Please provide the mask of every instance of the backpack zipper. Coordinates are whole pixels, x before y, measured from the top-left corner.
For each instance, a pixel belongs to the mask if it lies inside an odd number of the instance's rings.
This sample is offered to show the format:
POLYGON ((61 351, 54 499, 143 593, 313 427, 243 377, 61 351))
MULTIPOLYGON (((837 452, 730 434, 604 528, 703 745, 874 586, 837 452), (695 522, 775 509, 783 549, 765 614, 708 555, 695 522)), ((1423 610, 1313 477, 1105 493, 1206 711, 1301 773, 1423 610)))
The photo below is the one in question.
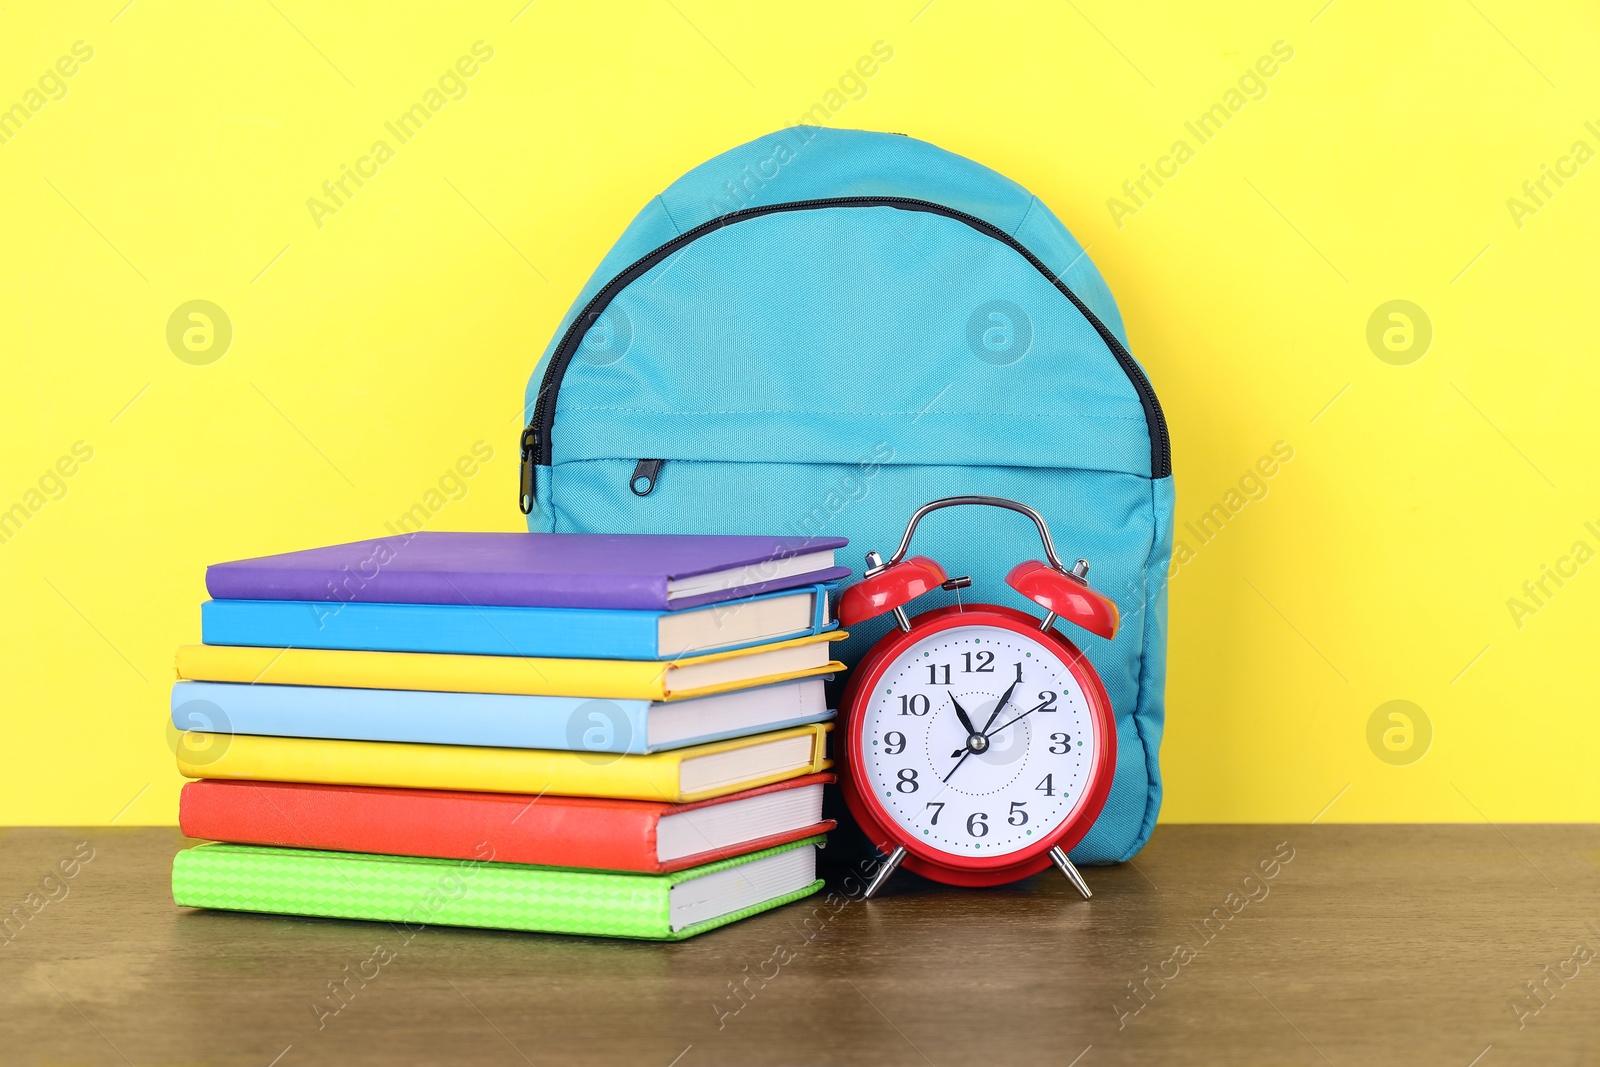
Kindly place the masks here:
POLYGON ((631 491, 637 496, 643 497, 650 495, 654 488, 665 459, 646 458, 638 461, 629 481, 631 491))
MULTIPOLYGON (((606 283, 575 317, 548 361, 531 420, 521 436, 520 508, 525 515, 531 511, 534 500, 534 466, 552 464, 551 432, 555 413, 555 398, 567 369, 586 332, 621 290, 679 249, 709 233, 729 225, 774 213, 842 207, 883 207, 926 212, 952 218, 1012 248, 1060 291, 1086 319, 1110 350, 1140 397, 1151 441, 1151 478, 1164 478, 1171 474, 1170 440, 1164 415, 1147 377, 1126 348, 1077 295, 1019 241, 990 223, 970 214, 929 201, 899 197, 839 197, 797 201, 740 209, 712 219, 678 235, 633 263, 606 283)), ((652 487, 659 464, 649 477, 652 487)))

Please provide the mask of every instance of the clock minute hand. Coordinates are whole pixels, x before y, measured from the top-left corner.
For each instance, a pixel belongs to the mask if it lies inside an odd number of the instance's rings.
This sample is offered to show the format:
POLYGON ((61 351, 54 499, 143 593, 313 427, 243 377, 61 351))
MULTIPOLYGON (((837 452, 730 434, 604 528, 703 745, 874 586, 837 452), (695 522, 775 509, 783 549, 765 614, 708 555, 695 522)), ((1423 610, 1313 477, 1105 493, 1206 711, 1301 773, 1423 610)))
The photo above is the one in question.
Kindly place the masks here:
POLYGON ((988 719, 982 732, 986 736, 1002 708, 1008 703, 1015 689, 1020 682, 1020 678, 1013 681, 997 702, 988 719))

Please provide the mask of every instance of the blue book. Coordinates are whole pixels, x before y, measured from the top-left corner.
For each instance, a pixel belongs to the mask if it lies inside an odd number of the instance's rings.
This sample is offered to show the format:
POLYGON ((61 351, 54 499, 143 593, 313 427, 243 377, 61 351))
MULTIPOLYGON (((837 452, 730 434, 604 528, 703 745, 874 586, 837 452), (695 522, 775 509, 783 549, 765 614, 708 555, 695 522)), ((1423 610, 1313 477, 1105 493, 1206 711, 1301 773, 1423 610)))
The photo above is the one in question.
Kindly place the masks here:
POLYGON ((665 703, 635 700, 181 681, 172 686, 171 717, 176 728, 212 733, 595 752, 605 754, 648 754, 832 719, 821 678, 806 678, 763 687, 665 703))
POLYGON ((729 650, 833 630, 829 601, 834 584, 822 584, 683 610, 666 611, 283 600, 210 600, 202 604, 202 642, 212 645, 631 660, 669 660, 687 654, 729 650))

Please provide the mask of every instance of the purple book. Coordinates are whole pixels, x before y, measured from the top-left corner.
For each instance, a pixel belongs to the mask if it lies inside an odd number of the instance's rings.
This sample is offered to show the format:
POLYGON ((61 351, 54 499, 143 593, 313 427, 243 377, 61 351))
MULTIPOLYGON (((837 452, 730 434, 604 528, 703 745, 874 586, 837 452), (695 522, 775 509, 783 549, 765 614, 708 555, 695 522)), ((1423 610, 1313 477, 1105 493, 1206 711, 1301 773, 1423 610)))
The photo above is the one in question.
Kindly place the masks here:
POLYGON ((207 569, 206 588, 215 599, 334 601, 670 611, 847 577, 850 569, 834 565, 834 550, 847 544, 846 538, 652 534, 461 533, 427 531, 212 565, 207 569))

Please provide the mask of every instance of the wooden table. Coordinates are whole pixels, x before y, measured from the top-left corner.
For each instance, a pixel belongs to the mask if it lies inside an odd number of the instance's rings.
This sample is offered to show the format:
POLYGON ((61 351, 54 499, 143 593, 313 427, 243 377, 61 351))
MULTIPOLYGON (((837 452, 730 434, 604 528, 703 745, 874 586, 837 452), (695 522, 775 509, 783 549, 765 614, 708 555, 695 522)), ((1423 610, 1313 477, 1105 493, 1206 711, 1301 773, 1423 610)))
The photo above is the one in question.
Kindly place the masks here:
POLYGON ((1600 828, 1593 826, 1280 826, 1162 826, 1134 864, 1085 871, 1096 897, 1084 902, 1053 872, 1004 890, 954 891, 899 873, 874 902, 816 898, 677 945, 430 928, 407 939, 389 925, 178 910, 167 885, 171 854, 186 843, 173 829, 0 829, 0 1011, 0 1062, 7 1064, 461 1064, 482 1065, 622 1063, 659 1067, 818 1063, 907 1064, 1438 1064, 1462 1066, 1600 1063, 1600 828), (342 1005, 328 990, 358 970, 375 977, 349 981, 342 1005))

